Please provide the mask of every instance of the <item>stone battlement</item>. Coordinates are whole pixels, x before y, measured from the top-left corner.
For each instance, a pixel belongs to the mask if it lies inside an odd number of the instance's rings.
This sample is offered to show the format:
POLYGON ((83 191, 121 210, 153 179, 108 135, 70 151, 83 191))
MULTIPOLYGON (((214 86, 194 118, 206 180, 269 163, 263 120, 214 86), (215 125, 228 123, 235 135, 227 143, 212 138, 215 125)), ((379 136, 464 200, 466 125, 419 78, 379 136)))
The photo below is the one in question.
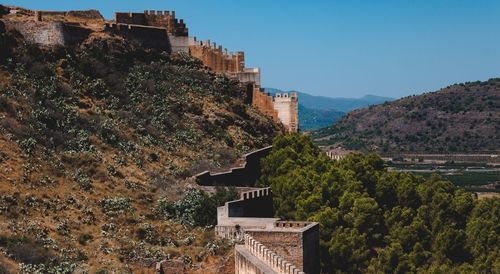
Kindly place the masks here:
POLYGON ((175 11, 161 11, 147 10, 143 13, 121 12, 115 12, 114 22, 119 23, 149 26, 158 27, 167 29, 168 33, 172 34, 176 36, 188 36, 188 29, 182 18, 181 20, 177 19, 175 16, 175 11))
POLYGON ((281 221, 277 218, 273 218, 274 212, 271 188, 264 188, 241 193, 240 199, 227 202, 217 210, 217 219, 216 234, 220 237, 246 241, 244 246, 237 246, 235 250, 236 266, 236 273, 244 274, 249 273, 296 273, 289 270, 315 274, 319 273, 319 224, 314 222, 294 221, 281 221))
POLYGON ((276 121, 280 121, 286 127, 289 132, 298 132, 298 96, 296 92, 284 93, 277 93, 273 96, 258 86, 254 86, 252 94, 252 105, 258 109, 263 113, 271 117, 276 121))
POLYGON ((271 195, 271 191, 270 187, 266 187, 268 188, 262 188, 262 189, 244 192, 243 192, 240 194, 241 200, 246 200, 254 198, 269 196, 271 195))
POLYGON ((97 10, 79 11, 36 11, 13 7, 8 10, 12 17, 25 17, 32 18, 28 21, 18 21, 10 24, 22 34, 27 41, 43 46, 51 47, 60 45, 64 46, 82 43, 93 32, 105 32, 123 37, 124 39, 138 42, 143 47, 171 53, 183 53, 199 59, 206 67, 217 73, 224 74, 239 81, 246 90, 247 97, 246 103, 251 104, 264 114, 270 117, 277 123, 282 123, 288 132, 298 132, 298 99, 296 93, 288 93, 271 96, 260 89, 261 81, 261 72, 259 68, 245 68, 245 53, 241 51, 230 52, 221 45, 209 40, 200 41, 195 37, 190 37, 188 29, 183 19, 177 19, 174 11, 163 11, 147 10, 143 12, 115 12, 113 23, 107 23, 97 10), (90 18, 93 24, 87 24, 90 18), (33 22, 42 23, 48 24, 33 24, 33 22))
MULTIPOLYGON (((256 240, 251 236, 247 234, 244 238, 244 248, 250 252, 250 254, 254 256, 270 268, 276 273, 281 274, 305 274, 301 269, 297 267, 293 264, 285 259, 280 255, 274 252, 256 240)), ((244 269, 250 265, 244 262, 242 257, 246 257, 243 254, 239 253, 237 248, 237 253, 235 258, 238 271, 235 273, 245 273, 244 269)))
POLYGON ((270 146, 248 153, 243 156, 243 164, 240 166, 231 168, 227 171, 223 172, 212 173, 209 171, 204 171, 194 176, 198 184, 205 186, 223 185, 226 186, 254 186, 261 173, 260 168, 260 160, 265 157, 270 153, 272 146, 270 146))

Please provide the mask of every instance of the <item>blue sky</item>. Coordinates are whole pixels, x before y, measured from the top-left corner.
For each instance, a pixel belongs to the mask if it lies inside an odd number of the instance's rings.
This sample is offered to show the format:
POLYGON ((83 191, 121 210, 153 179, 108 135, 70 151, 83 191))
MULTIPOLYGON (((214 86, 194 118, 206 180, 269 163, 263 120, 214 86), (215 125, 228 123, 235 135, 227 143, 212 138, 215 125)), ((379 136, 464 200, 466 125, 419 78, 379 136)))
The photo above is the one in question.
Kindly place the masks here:
POLYGON ((162 1, 144 0, 138 1, 116 0, 7 0, 0 3, 36 9, 57 10, 82 9, 98 9, 107 18, 112 18, 113 11, 175 10, 178 17, 185 19, 191 34, 203 40, 208 39, 216 41, 231 50, 243 50, 246 54, 247 66, 261 66, 263 86, 289 90, 297 90, 316 95, 336 97, 360 97, 366 94, 396 97, 436 90, 453 83, 486 79, 500 76, 500 0, 448 0, 420 1, 400 0, 396 1, 348 0, 341 1, 327 0, 306 1, 292 0, 271 1, 267 0, 238 1, 230 0, 174 0, 162 1))

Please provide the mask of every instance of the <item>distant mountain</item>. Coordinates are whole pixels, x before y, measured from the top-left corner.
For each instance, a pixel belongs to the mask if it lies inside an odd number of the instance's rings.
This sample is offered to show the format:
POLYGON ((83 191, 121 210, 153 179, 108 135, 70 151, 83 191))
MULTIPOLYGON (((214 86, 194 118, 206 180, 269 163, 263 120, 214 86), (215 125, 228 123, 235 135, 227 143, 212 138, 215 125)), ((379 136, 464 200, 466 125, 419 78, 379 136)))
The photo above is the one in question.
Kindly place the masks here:
POLYGON ((299 126, 301 130, 313 130, 330 126, 341 118, 346 114, 340 111, 308 108, 299 103, 298 111, 299 113, 299 126))
MULTIPOLYGON (((371 95, 367 95, 360 98, 340 98, 321 96, 316 96, 301 92, 298 92, 299 100, 299 124, 301 130, 311 130, 329 126, 339 119, 346 113, 352 110, 362 108, 371 105, 378 104, 394 100, 394 98, 382 97, 371 95)), ((265 88, 266 91, 272 94, 284 91, 274 88, 265 88)))
POLYGON ((414 96, 410 96, 394 101, 350 112, 343 118, 331 127, 316 131, 312 135, 316 141, 325 144, 333 144, 352 149, 364 149, 382 152, 390 152, 463 153, 500 152, 500 79, 491 79, 484 82, 471 82, 453 85, 435 92, 414 96))
POLYGON ((373 95, 367 95, 360 98, 351 98, 316 96, 301 92, 298 93, 300 103, 309 108, 320 109, 332 109, 343 112, 348 112, 357 109, 366 107, 370 105, 379 104, 383 103, 387 101, 393 101, 395 98, 381 97, 373 95))
MULTIPOLYGON (((387 101, 393 101, 394 98, 375 96, 377 95, 366 95, 360 98, 350 98, 336 97, 316 96, 301 92, 298 92, 299 98, 299 103, 303 105, 304 107, 314 109, 332 110, 336 110, 342 112, 348 112, 352 110, 366 107, 370 105, 383 103, 387 101)), ((266 91, 272 94, 283 91, 273 88, 265 88, 266 91)))

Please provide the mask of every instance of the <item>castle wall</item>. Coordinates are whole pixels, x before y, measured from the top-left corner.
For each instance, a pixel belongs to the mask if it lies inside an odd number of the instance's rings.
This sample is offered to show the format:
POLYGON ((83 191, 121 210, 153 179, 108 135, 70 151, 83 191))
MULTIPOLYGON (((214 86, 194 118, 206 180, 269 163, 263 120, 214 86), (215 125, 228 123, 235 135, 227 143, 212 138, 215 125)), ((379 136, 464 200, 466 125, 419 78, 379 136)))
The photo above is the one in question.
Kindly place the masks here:
POLYGON ((319 225, 316 223, 300 222, 276 222, 274 229, 251 229, 244 231, 254 239, 305 272, 306 273, 316 274, 320 272, 319 265, 319 225))
POLYGON ((204 42, 193 41, 195 42, 189 45, 189 51, 192 56, 202 61, 204 65, 208 67, 215 72, 220 73, 238 73, 244 71, 244 52, 239 52, 232 54, 228 54, 227 50, 223 50, 222 46, 218 46, 214 43, 211 44, 209 40, 208 40, 204 42))
POLYGON ((234 77, 239 81, 246 84, 251 83, 255 85, 260 86, 261 82, 260 81, 260 69, 258 68, 244 68, 243 72, 234 73, 233 76, 234 77))
POLYGON ((303 254, 303 268, 304 272, 309 273, 320 273, 320 264, 319 243, 320 239, 319 230, 319 226, 317 223, 316 225, 307 230, 303 232, 302 238, 303 254))
POLYGON ((150 11, 144 11, 144 13, 129 13, 119 12, 115 13, 115 23, 129 24, 149 26, 155 27, 159 27, 167 29, 167 32, 175 36, 188 36, 188 29, 186 25, 182 19, 179 20, 175 18, 175 12, 165 11, 150 11))
POLYGON ((235 248, 235 274, 279 274, 275 271, 266 264, 260 260, 242 245, 236 245, 235 248))
POLYGON ((114 34, 122 36, 127 39, 132 40, 138 42, 142 46, 146 48, 154 49, 162 51, 171 52, 171 47, 168 35, 164 28, 150 27, 137 25, 117 24, 107 24, 104 31, 114 34))
POLYGON ((70 25, 57 21, 46 22, 34 21, 17 21, 3 20, 4 23, 7 29, 15 29, 30 43, 31 43, 46 47, 50 47, 60 45, 74 45, 82 42, 91 34, 91 30, 77 26, 70 25))
POLYGON ((196 180, 199 185, 210 186, 218 185, 229 186, 254 186, 257 180, 261 176, 260 160, 268 155, 273 147, 270 146, 265 148, 257 150, 247 154, 244 156, 245 162, 242 167, 231 168, 230 171, 212 174, 208 171, 203 172, 195 176, 196 180))
POLYGON ((290 132, 298 132, 298 106, 297 97, 296 93, 276 93, 274 97, 273 106, 274 109, 277 110, 279 120, 288 128, 290 132))
POLYGON ((184 53, 189 54, 190 49, 189 45, 194 43, 194 37, 182 36, 176 36, 169 33, 168 35, 170 42, 172 50, 172 53, 184 53))
POLYGON ((249 273, 266 273, 289 274, 304 274, 309 272, 302 271, 302 269, 267 246, 254 238, 250 235, 246 234, 244 238, 244 245, 237 245, 235 248, 235 273, 240 273, 244 274, 249 273))
POLYGON ((253 217, 272 218, 274 215, 274 210, 272 198, 272 195, 269 188, 242 193, 242 196, 240 200, 232 201, 226 204, 228 217, 253 217))
POLYGON ((254 86, 253 90, 252 101, 252 105, 258 109, 259 111, 265 115, 270 116, 275 121, 280 121, 278 116, 278 112, 274 109, 273 97, 267 93, 265 92, 257 86, 254 86))
MULTIPOLYGON (((38 10, 34 12, 33 16, 36 13, 38 17, 41 21, 44 17, 50 17, 51 21, 54 21, 56 19, 65 20, 67 17, 76 18, 87 20, 91 19, 92 20, 104 20, 104 19, 98 10, 84 10, 62 11, 54 11, 42 10, 38 10)), ((33 13, 33 11, 31 11, 31 13, 33 13)))
POLYGON ((40 45, 41 46, 47 46, 64 45, 65 43, 63 32, 63 22, 43 22, 29 21, 25 22, 17 21, 3 20, 7 30, 8 29, 14 29, 18 31, 24 38, 27 42, 40 45))

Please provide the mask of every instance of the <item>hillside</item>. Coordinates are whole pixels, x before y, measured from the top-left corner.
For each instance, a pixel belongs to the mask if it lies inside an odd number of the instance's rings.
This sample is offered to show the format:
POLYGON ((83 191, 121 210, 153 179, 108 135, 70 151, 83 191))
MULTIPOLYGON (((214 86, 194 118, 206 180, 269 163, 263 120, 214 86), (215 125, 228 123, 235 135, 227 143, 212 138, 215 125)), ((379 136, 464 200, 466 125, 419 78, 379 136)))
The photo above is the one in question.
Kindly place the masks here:
POLYGON ((224 202, 226 193, 211 197, 196 191, 184 192, 191 183, 188 177, 202 170, 230 166, 238 156, 251 150, 269 145, 273 137, 284 130, 244 102, 245 95, 238 82, 213 73, 202 66, 200 62, 185 55, 172 55, 146 50, 122 39, 101 34, 91 36, 81 45, 47 50, 28 44, 16 33, 7 33, 0 23, 0 273, 67 273, 153 273, 155 262, 167 258, 180 259, 188 269, 202 273, 214 266, 220 274, 228 259, 217 255, 227 254, 228 243, 214 238, 213 222, 215 206, 224 202), (201 214, 205 219, 194 222, 191 214, 201 214))
MULTIPOLYGON (((367 95, 360 98, 340 98, 320 96, 315 96, 301 92, 297 92, 299 97, 299 125, 301 130, 313 130, 329 126, 345 115, 345 113, 355 109, 366 107, 370 105, 382 103, 394 100, 393 98, 382 97, 371 95, 367 95)), ((265 88, 266 91, 272 94, 283 91, 273 88, 265 88)))
POLYGON ((500 140, 500 79, 491 79, 484 82, 471 82, 453 85, 435 92, 403 98, 399 100, 353 111, 332 126, 315 132, 312 138, 323 144, 334 144, 353 149, 365 149, 383 152, 415 152, 438 153, 472 153, 500 151, 499 138, 500 140))

